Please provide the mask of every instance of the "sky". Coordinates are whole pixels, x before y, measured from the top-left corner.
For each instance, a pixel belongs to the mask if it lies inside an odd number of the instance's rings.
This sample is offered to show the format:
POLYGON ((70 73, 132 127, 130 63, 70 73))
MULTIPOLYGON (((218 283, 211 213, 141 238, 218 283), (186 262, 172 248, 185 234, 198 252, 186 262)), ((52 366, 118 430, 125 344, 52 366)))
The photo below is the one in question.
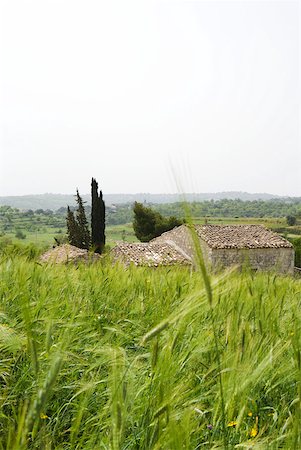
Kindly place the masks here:
POLYGON ((1 0, 0 8, 0 196, 51 193, 74 193, 77 187, 82 194, 89 192, 91 177, 95 177, 104 193, 155 193, 232 191, 263 192, 282 195, 301 196, 300 102, 300 7, 298 1, 242 0, 229 1, 165 0, 1 0))

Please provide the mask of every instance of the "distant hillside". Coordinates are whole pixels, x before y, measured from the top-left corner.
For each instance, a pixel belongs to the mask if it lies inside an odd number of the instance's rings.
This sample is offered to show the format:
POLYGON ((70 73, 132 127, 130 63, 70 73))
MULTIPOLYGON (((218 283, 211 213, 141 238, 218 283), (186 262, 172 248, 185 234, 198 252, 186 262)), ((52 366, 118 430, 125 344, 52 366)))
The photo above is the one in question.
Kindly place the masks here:
MULTIPOLYGON (((32 209, 32 210, 43 209, 57 210, 61 207, 71 206, 75 205, 75 196, 70 194, 40 194, 36 195, 12 196, 0 197, 0 206, 6 205, 23 210, 32 209)), ((105 194, 104 198, 107 205, 132 203, 135 201, 153 204, 173 203, 183 200, 183 196, 178 194, 160 194, 139 193, 135 194, 105 194)), ((252 194, 244 192, 220 192, 218 193, 192 193, 184 194, 184 198, 189 202, 194 201, 229 199, 239 199, 243 201, 281 199, 286 199, 283 197, 264 193, 252 194)), ((84 201, 90 204, 90 194, 86 194, 82 196, 84 201)), ((297 200, 297 198, 287 198, 288 201, 297 200)))
MULTIPOLYGON (((12 196, 0 197, 0 206, 6 205, 17 208, 23 210, 31 209, 33 210, 42 209, 47 210, 45 209, 56 210, 60 208, 60 207, 73 206, 75 205, 75 195, 63 194, 41 194, 37 195, 12 196)), ((81 197, 83 197, 84 201, 90 202, 90 195, 85 195, 81 197)))

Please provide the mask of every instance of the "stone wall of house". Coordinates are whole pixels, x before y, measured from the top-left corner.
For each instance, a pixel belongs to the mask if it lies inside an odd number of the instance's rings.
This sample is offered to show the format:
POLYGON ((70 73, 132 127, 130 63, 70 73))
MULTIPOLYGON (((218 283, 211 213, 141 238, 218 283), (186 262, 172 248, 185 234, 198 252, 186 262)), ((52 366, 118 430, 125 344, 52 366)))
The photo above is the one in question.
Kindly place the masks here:
MULTIPOLYGON (((195 246, 192 237, 191 232, 184 224, 180 227, 172 230, 168 232, 164 233, 160 236, 152 240, 151 243, 165 244, 169 244, 182 254, 183 256, 188 257, 194 264, 196 253, 195 246)), ((202 239, 197 239, 200 246, 206 265, 210 266, 212 250, 202 239)))
POLYGON ((274 270, 278 272, 292 274, 294 271, 294 248, 263 248, 261 249, 213 249, 209 257, 210 265, 214 271, 219 270, 234 265, 241 265, 245 264, 255 270, 274 270))
POLYGON ((190 231, 188 230, 186 226, 183 225, 170 231, 162 234, 162 235, 152 240, 151 242, 162 244, 169 243, 167 244, 172 245, 176 248, 180 248, 191 260, 194 256, 194 246, 192 240, 190 231))

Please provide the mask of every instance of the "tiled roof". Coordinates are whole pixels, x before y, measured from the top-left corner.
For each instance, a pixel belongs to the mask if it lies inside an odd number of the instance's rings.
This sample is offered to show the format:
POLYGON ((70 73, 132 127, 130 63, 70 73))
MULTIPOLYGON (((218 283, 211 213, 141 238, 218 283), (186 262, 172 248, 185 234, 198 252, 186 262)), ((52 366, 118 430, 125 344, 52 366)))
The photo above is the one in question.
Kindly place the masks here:
POLYGON ((291 248, 292 244, 278 234, 271 231, 260 225, 196 225, 195 228, 198 235, 201 239, 205 241, 210 248, 217 249, 237 248, 237 249, 260 248, 291 248))
POLYGON ((172 265, 176 264, 187 265, 191 263, 183 255, 171 246, 165 243, 164 244, 148 243, 128 243, 120 242, 111 250, 111 254, 114 260, 119 260, 127 264, 133 263, 138 266, 152 266, 154 267, 162 265, 172 265))

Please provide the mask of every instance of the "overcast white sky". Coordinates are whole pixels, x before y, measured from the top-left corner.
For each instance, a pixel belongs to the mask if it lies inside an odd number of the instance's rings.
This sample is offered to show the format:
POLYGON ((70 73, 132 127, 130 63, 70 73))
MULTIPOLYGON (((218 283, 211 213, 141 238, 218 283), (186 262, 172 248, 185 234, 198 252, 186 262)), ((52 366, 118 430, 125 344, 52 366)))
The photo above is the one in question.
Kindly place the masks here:
POLYGON ((222 1, 72 0, 2 0, 0 8, 1 24, 0 67, 1 102, 0 107, 0 195, 17 195, 48 192, 57 193, 74 193, 77 186, 82 194, 90 192, 90 178, 95 176, 104 193, 167 192, 187 191, 210 192, 235 190, 301 196, 301 154, 299 137, 300 117, 298 113, 300 101, 299 73, 300 59, 300 13, 298 1, 222 1))

